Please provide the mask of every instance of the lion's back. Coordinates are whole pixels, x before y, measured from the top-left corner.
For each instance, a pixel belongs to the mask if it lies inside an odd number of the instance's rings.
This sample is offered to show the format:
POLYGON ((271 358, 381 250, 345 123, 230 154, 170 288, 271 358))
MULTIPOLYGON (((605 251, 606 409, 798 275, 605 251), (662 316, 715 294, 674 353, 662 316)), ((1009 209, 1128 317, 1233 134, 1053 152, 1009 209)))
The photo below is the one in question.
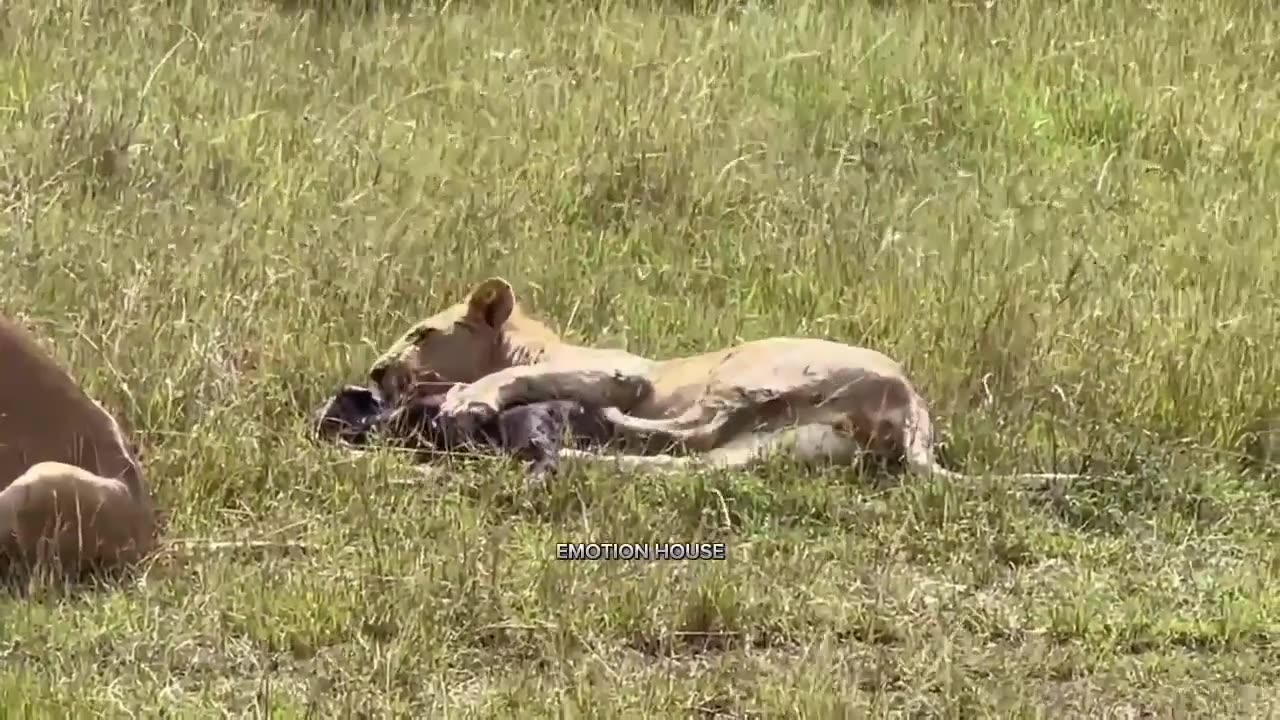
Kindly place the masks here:
POLYGON ((82 390, 68 372, 17 322, 0 314, 0 487, 6 486, 37 462, 61 462, 78 466, 102 476, 124 478, 134 492, 141 489, 140 471, 117 421, 82 390))

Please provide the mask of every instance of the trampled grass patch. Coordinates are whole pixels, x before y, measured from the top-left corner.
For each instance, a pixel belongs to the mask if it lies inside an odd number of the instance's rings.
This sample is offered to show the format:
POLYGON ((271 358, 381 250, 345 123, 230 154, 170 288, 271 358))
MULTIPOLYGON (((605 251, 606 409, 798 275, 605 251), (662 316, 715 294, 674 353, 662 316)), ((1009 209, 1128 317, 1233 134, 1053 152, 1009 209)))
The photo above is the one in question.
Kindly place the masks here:
POLYGON ((1248 459, 1242 433, 1264 427, 1280 405, 1280 260, 1276 260, 1280 24, 1262 5, 1234 1, 1131 5, 1099 2, 798 4, 556 3, 36 2, 17 0, 0 9, 0 309, 23 319, 134 431, 173 538, 276 538, 310 542, 313 552, 173 558, 119 589, 69 594, 50 588, 0 602, 0 705, 23 714, 626 716, 1256 717, 1276 713, 1279 601, 1273 479, 1248 459), (391 453, 352 457, 306 440, 305 417, 335 386, 354 380, 405 327, 492 274, 510 278, 522 300, 571 339, 663 357, 775 334, 808 334, 871 345, 903 361, 934 406, 952 463, 968 472, 1094 468, 1115 476, 1039 494, 994 481, 897 483, 844 470, 807 473, 789 467, 666 478, 570 469, 543 493, 531 493, 509 462, 466 462, 419 488, 389 483, 415 472, 391 453), (554 558, 557 542, 726 542, 725 562, 565 562, 554 558))

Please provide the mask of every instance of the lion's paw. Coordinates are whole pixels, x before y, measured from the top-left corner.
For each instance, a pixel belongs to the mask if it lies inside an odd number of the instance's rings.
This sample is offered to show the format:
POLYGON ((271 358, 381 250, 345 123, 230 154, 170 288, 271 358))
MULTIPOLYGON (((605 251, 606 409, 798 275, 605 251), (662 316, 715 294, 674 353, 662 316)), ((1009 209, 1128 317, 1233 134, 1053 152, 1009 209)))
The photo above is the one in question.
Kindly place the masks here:
POLYGON ((440 407, 438 416, 440 421, 466 431, 473 430, 496 419, 500 412, 494 403, 480 399, 468 397, 466 393, 450 391, 446 396, 440 407))

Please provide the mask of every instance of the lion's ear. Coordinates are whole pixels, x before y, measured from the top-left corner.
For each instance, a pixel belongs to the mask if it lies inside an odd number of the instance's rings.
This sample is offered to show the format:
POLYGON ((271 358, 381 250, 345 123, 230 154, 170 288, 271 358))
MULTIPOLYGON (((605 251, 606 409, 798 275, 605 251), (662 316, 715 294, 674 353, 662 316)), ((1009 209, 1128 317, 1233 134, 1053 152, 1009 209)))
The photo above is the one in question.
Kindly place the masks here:
POLYGON ((493 277, 484 281, 473 289, 468 300, 468 314, 471 319, 485 323, 494 328, 499 328, 504 324, 513 311, 515 303, 514 293, 510 284, 502 278, 493 277))

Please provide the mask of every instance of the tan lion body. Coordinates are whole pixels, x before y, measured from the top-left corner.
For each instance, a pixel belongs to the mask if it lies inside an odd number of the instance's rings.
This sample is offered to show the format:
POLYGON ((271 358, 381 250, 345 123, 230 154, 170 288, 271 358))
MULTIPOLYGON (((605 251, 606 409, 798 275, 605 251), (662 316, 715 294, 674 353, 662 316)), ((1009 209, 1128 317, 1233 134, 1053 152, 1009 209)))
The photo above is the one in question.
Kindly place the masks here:
POLYGON ((57 561, 65 571, 77 572, 134 561, 153 548, 155 517, 141 470, 116 420, 86 393, 25 330, 11 320, 0 315, 0 562, 57 561))
MULTIPOLYGON (((849 464, 866 453, 905 465, 909 471, 965 477, 938 467, 933 454, 933 426, 925 403, 897 362, 877 351, 822 339, 778 337, 746 342, 730 348, 670 360, 652 360, 618 350, 597 349, 566 344, 547 327, 521 312, 508 282, 494 277, 475 288, 466 302, 457 304, 418 324, 374 364, 369 377, 392 399, 414 382, 444 380, 461 383, 448 393, 441 414, 464 422, 493 414, 511 405, 561 398, 607 409, 606 415, 627 438, 644 446, 642 452, 613 458, 628 466, 671 469, 700 465, 743 468, 778 452, 807 463, 849 464), (677 453, 661 452, 657 445, 672 446, 677 453)), ((1070 476, 1042 474, 1018 477, 1044 479, 1070 476)), ((590 460, 588 453, 564 451, 566 455, 590 460)))

